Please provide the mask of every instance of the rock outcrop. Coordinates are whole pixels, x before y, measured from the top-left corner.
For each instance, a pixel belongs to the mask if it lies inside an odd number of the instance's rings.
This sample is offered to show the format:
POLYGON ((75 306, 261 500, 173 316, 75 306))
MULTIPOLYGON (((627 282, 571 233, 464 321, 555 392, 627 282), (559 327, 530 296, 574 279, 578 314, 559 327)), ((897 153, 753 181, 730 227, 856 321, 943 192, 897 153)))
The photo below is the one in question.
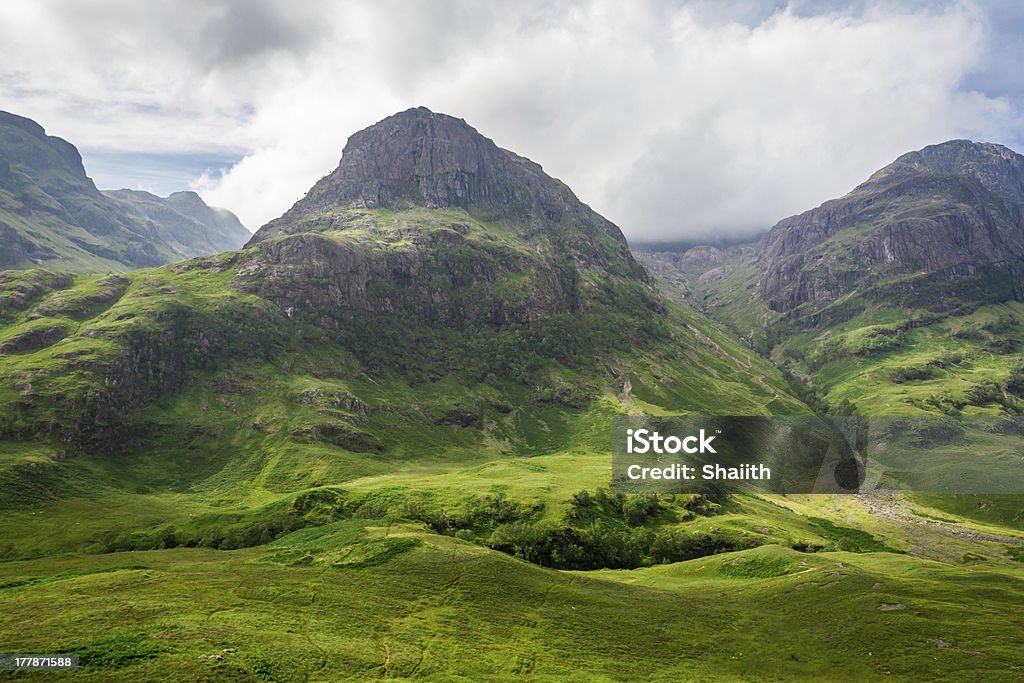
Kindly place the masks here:
POLYGON ((815 310, 832 303, 860 287, 895 278, 925 274, 953 278, 972 273, 977 267, 1012 262, 1024 257, 1024 158, 1001 145, 954 140, 901 156, 845 196, 778 223, 764 239, 759 263, 762 294, 773 310, 789 314, 801 307, 815 310))
POLYGON ((271 300, 290 312, 314 309, 318 316, 344 317, 363 312, 375 313, 397 311, 420 319, 459 323, 469 320, 496 324, 527 323, 578 310, 601 282, 618 281, 647 285, 649 276, 633 258, 619 229, 580 201, 565 184, 545 174, 538 164, 502 149, 460 119, 419 108, 401 112, 351 136, 336 170, 322 179, 284 215, 259 229, 238 264, 239 286, 271 300))
POLYGON ((310 231, 323 231, 345 226, 345 210, 386 209, 398 211, 422 206, 431 209, 475 209, 487 220, 507 220, 520 237, 529 240, 537 234, 546 239, 554 238, 553 224, 571 225, 561 236, 565 246, 576 258, 599 265, 607 259, 608 246, 595 244, 599 239, 612 240, 616 257, 630 259, 622 231, 581 202, 565 184, 545 174, 540 165, 501 148, 460 119, 419 107, 395 114, 349 137, 338 168, 322 179, 284 215, 260 229, 249 244, 255 244, 274 235, 310 231))

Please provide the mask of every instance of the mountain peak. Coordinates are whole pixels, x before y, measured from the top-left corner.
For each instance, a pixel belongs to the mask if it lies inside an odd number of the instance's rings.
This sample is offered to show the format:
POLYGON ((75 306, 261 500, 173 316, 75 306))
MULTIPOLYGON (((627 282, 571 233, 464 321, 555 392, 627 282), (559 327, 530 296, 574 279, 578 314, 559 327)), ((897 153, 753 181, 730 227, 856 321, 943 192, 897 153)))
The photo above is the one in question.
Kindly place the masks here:
POLYGON ((515 226, 519 235, 529 241, 539 234, 557 235, 557 241, 566 246, 611 237, 618 251, 626 251, 625 240, 618 228, 581 202, 564 183, 547 175, 539 164, 500 147, 460 118, 417 107, 394 114, 352 135, 347 141, 338 167, 320 181, 284 215, 262 227, 249 244, 284 234, 344 230, 358 212, 368 210, 450 209, 475 212, 488 221, 505 221, 515 226))
POLYGON ((185 258, 237 248, 250 236, 233 216, 210 212, 193 192, 163 200, 145 192, 123 190, 106 194, 99 191, 86 173, 79 151, 68 141, 47 134, 45 128, 33 120, 7 112, 0 112, 0 186, 8 199, 0 204, 0 268, 44 267, 79 272, 101 272, 155 266, 185 258), (193 221, 179 221, 182 206, 188 207, 193 221))
POLYGON ((23 130, 35 136, 41 138, 46 136, 44 128, 39 124, 31 119, 8 112, 0 110, 0 125, 6 125, 23 130))
POLYGON ((922 148, 900 156, 894 163, 916 165, 919 169, 937 172, 957 172, 973 164, 982 162, 987 163, 1003 161, 1012 161, 1020 156, 1012 150, 1000 144, 985 142, 976 142, 966 139, 955 139, 922 148))
POLYGON ((508 164, 508 159, 496 145, 462 120, 421 107, 395 114, 353 135, 346 144, 339 167, 333 175, 338 182, 322 189, 336 200, 347 200, 368 208, 404 208, 411 204, 437 208, 462 207, 487 199, 498 192, 493 182, 508 164))
POLYGON ((418 107, 394 114, 352 135, 347 141, 338 167, 314 186, 306 196, 289 213, 293 216, 339 207, 359 209, 458 208, 485 205, 558 220, 561 213, 557 208, 569 188, 544 174, 540 166, 499 147, 462 119, 418 107))
POLYGON ((773 309, 790 314, 809 302, 813 312, 840 299, 858 287, 892 278, 937 273, 951 279, 980 266, 1013 261, 1024 257, 1024 157, 1001 145, 963 140, 952 140, 901 155, 846 195, 804 213, 782 220, 766 235, 760 260, 762 292, 773 309))
POLYGON ((538 164, 501 148, 463 120, 420 107, 400 112, 350 136, 338 167, 322 179, 283 216, 261 227, 246 246, 252 247, 239 265, 244 286, 294 312, 311 308, 315 315, 346 315, 361 311, 400 310, 432 320, 485 322, 498 325, 536 321, 584 309, 598 297, 629 291, 658 311, 658 299, 644 288, 649 276, 632 257, 620 229, 580 201, 565 184, 545 174, 538 164), (489 297, 482 294, 498 286, 501 294, 489 297))
POLYGON ((1015 203, 1024 202, 1024 157, 1000 144, 957 139, 933 145, 901 155, 892 163, 873 174, 858 190, 893 181, 900 181, 908 177, 917 177, 954 176, 966 181, 977 181, 987 190, 1015 203))
POLYGON ((10 163, 19 165, 38 173, 43 173, 51 180, 56 182, 54 171, 59 169, 61 187, 65 189, 70 186, 80 184, 92 184, 86 175, 81 156, 74 146, 62 138, 47 135, 44 127, 31 119, 0 110, 0 152, 10 163))

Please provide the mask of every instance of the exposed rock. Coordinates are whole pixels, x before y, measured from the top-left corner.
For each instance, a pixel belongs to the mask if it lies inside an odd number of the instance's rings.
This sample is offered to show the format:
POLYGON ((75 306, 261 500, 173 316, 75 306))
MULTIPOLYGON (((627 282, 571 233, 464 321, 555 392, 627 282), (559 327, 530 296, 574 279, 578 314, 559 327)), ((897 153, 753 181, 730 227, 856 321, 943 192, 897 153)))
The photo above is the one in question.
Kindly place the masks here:
POLYGON ((777 224, 765 238, 759 262, 763 295, 773 310, 788 313, 809 302, 820 309, 858 288, 885 278, 902 275, 937 274, 954 279, 973 274, 976 266, 1009 262, 1024 258, 1024 158, 1001 145, 955 140, 903 155, 847 195, 777 224))
MULTIPOLYGON (((323 324, 361 314, 398 313, 421 321, 460 324, 470 320, 500 326, 541 321, 585 307, 584 297, 600 295, 593 283, 612 279, 649 284, 645 270, 634 260, 619 229, 578 200, 566 185, 546 175, 539 165, 500 148, 462 120, 420 108, 398 113, 350 137, 337 169, 317 183, 309 193, 280 218, 265 225, 254 236, 235 267, 236 287, 273 301, 290 315, 312 315, 323 324)), ((651 310, 660 310, 656 297, 649 292, 651 310)))
POLYGON ((70 274, 39 270, 35 270, 28 273, 12 272, 0 272, 0 314, 10 311, 23 311, 32 303, 43 296, 47 292, 53 289, 64 289, 73 285, 73 277, 70 274))
POLYGON ((408 245, 391 247, 385 244, 369 247, 312 233, 303 233, 258 244, 258 249, 247 252, 238 260, 236 286, 279 304, 289 315, 310 310, 324 317, 349 317, 355 313, 386 313, 401 309, 422 319, 452 322, 474 320, 505 324, 536 321, 575 309, 577 275, 572 267, 559 267, 558 262, 547 268, 532 268, 531 260, 514 251, 480 246, 472 250, 432 249, 426 236, 413 235, 408 245), (527 273, 529 280, 520 287, 526 294, 525 300, 465 296, 475 288, 487 288, 519 273, 527 273))
POLYGON ((95 314, 98 310, 107 308, 119 299, 123 294, 128 284, 128 279, 119 275, 112 275, 100 280, 97 284, 98 291, 83 296, 72 290, 63 290, 52 294, 39 304, 28 319, 44 316, 65 316, 76 318, 90 314, 95 314))
POLYGON ((55 252, 33 241, 20 233, 0 218, 0 244, 4 245, 0 255, 0 269, 17 267, 29 264, 38 264, 55 256, 55 252))
POLYGON ((881 603, 878 607, 879 611, 889 612, 890 611, 899 611, 907 609, 907 606, 903 604, 895 604, 881 603))
POLYGON ((445 425, 457 425, 461 427, 467 427, 477 423, 479 420, 479 416, 469 411, 455 409, 447 411, 443 416, 436 420, 434 424, 445 425))
POLYGON ((690 249, 683 253, 680 259, 680 267, 690 270, 703 269, 708 269, 721 263, 723 259, 723 255, 721 250, 712 246, 698 246, 690 249))
POLYGON ((313 405, 323 408, 342 409, 363 416, 370 415, 370 408, 361 400, 350 392, 327 391, 320 389, 303 390, 299 395, 299 402, 306 405, 313 405))
POLYGON ((373 435, 357 429, 345 422, 333 422, 320 423, 292 431, 292 435, 308 442, 323 442, 338 446, 353 452, 378 452, 384 450, 383 446, 373 435))
POLYGON ((67 336, 68 330, 66 326, 58 324, 32 327, 0 343, 0 354, 10 354, 34 351, 50 346, 54 344, 67 336))
POLYGON ((250 242, 250 246, 283 234, 348 229, 355 211, 362 209, 473 209, 490 221, 506 221, 513 232, 539 250, 567 254, 579 265, 605 268, 612 266, 625 267, 631 276, 644 280, 646 275, 630 255, 620 229, 578 200, 566 185, 544 173, 540 165, 501 148, 461 120, 420 107, 395 114, 349 137, 337 169, 322 179, 284 215, 262 227, 250 242))
POLYGON ((237 287, 273 301, 291 316, 311 316, 326 326, 364 314, 392 313, 423 322, 460 325, 471 321, 499 326, 540 322, 564 313, 576 313, 626 287, 644 286, 639 299, 655 314, 664 311, 645 270, 634 260, 619 229, 580 201, 565 184, 545 174, 540 165, 500 148, 462 120, 421 108, 399 113, 351 136, 336 170, 322 179, 282 217, 260 228, 236 264, 237 287))

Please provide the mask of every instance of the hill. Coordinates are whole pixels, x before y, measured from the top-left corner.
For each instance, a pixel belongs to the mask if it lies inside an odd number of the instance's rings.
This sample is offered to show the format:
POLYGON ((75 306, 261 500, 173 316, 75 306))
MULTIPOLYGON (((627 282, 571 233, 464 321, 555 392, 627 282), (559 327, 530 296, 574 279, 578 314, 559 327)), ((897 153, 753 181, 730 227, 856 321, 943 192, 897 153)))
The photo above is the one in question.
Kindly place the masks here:
POLYGON ((203 255, 214 254, 237 249, 251 238, 251 233, 244 227, 233 213, 225 209, 208 206, 195 192, 181 191, 162 198, 145 191, 122 189, 102 192, 105 196, 117 201, 125 212, 133 216, 137 222, 151 225, 157 234, 177 252, 175 260, 203 255))
POLYGON ((626 496, 610 493, 610 420, 625 414, 808 414, 777 368, 686 302, 664 296, 630 254, 620 232, 534 163, 499 148, 459 119, 415 108, 351 136, 339 165, 285 215, 261 228, 246 249, 113 276, 71 276, 37 269, 0 276, 0 614, 0 635, 13 649, 80 653, 83 679, 312 680, 388 678, 580 680, 888 677, 1004 678, 1017 664, 1016 630, 1021 537, 1014 529, 917 504, 911 513, 895 502, 882 515, 855 497, 626 496))
POLYGON ((164 199, 123 192, 112 198, 98 191, 86 173, 77 149, 65 140, 47 135, 42 127, 30 119, 0 111, 0 242, 5 247, 0 254, 0 269, 41 267, 83 273, 114 272, 159 265, 186 258, 239 247, 249 235, 228 211, 208 209, 192 192, 164 199))
MULTIPOLYGON (((9 452, 3 472, 9 505, 94 505, 77 499, 82 491, 105 492, 149 506, 163 494, 194 500, 202 508, 213 489, 231 509, 281 505, 302 491, 408 466, 442 463, 469 467, 505 457, 573 452, 607 453, 607 417, 628 412, 799 413, 808 409, 788 393, 782 375, 763 359, 751 358, 715 325, 683 306, 664 300, 632 258, 618 229, 579 202, 565 186, 451 118, 417 109, 394 118, 417 131, 416 144, 449 144, 419 129, 423 121, 440 121, 472 144, 525 168, 540 197, 556 197, 560 205, 509 201, 497 185, 521 183, 515 174, 480 180, 496 189, 481 200, 457 198, 441 207, 415 197, 412 205, 366 208, 342 192, 327 208, 316 191, 285 215, 299 218, 269 223, 245 250, 120 275, 70 277, 41 270, 5 273, 0 303, 1 431, 9 452), (314 215, 304 211, 313 197, 320 203, 314 215)), ((175 503, 149 531, 193 519, 188 505, 175 503)), ((341 168, 363 154, 364 130, 346 147, 341 168)), ((406 154, 403 149, 375 153, 382 164, 406 154)), ((466 177, 470 172, 458 163, 445 177, 466 177)), ((118 529, 118 519, 97 519, 98 528, 118 529)), ((421 176, 428 187, 441 187, 440 178, 421 176)), ((95 534, 82 547, 103 546, 95 534)), ((34 553, 34 542, 12 554, 34 553)), ((395 125, 389 118, 369 132, 395 125)))
POLYGON ((856 291, 878 291, 874 299, 884 303, 885 293, 903 291, 903 299, 912 304, 958 306, 982 299, 987 302, 1024 296, 1020 288, 1021 261, 1024 257, 1024 158, 1001 145, 954 140, 903 155, 843 197, 778 223, 764 239, 759 259, 762 294, 770 307, 791 317, 822 313, 856 291), (976 282, 981 277, 991 286, 1001 277, 1004 286, 984 293, 966 291, 965 282, 976 282), (941 282, 958 282, 945 296, 941 282))
POLYGON ((687 299, 811 386, 803 398, 833 409, 883 415, 912 414, 967 414, 1020 415, 1024 406, 1024 368, 1018 356, 1024 342, 1024 259, 1024 158, 1000 145, 955 140, 905 154, 846 195, 778 223, 759 243, 721 250, 705 247, 678 254, 646 255, 643 260, 667 274, 690 293, 687 299))

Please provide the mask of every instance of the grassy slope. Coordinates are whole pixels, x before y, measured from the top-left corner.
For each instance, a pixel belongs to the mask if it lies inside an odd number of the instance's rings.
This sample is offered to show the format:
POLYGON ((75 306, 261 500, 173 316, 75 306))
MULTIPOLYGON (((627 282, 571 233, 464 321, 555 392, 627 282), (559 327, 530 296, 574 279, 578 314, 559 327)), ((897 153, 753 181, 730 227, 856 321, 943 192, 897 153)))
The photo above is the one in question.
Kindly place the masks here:
POLYGON ((131 273, 121 278, 80 277, 72 289, 32 293, 27 272, 8 289, 31 292, 25 305, 9 307, 0 327, 0 344, 14 345, 0 365, 0 401, 9 431, 43 430, 41 439, 0 443, 0 471, 11 528, 3 545, 9 558, 77 548, 96 548, 108 534, 125 530, 152 532, 170 525, 185 535, 255 517, 310 488, 414 468, 481 466, 495 458, 550 453, 581 455, 606 453, 608 418, 626 411, 788 413, 807 410, 785 392, 781 375, 765 361, 755 358, 752 378, 739 346, 694 313, 677 306, 670 315, 672 348, 641 348, 603 360, 617 379, 563 366, 541 367, 529 384, 497 378, 469 382, 449 376, 411 384, 397 375, 366 370, 357 358, 333 345, 323 331, 298 323, 281 332, 287 321, 262 300, 230 289, 231 269, 220 271, 231 256, 196 261, 193 268, 168 267, 131 273), (232 329, 234 337, 277 333, 280 346, 272 357, 246 357, 246 345, 180 379, 182 388, 137 410, 114 411, 108 421, 134 423, 124 447, 100 457, 62 457, 69 448, 60 429, 85 419, 81 405, 103 404, 108 369, 133 350, 131 339, 178 334, 176 316, 183 307, 208 314, 196 324, 232 329), (44 505, 76 521, 41 538, 27 522, 44 505), (579 384, 596 397, 587 403, 559 392, 579 384), (57 335, 33 342, 33 330, 55 330, 57 335), (473 422, 464 428, 446 416, 467 414, 473 422), (709 380, 718 383, 714 395, 704 391, 709 380), (252 314, 267 325, 256 326, 244 316, 252 314))
MULTIPOLYGON (((884 674, 896 680, 1005 680, 1014 673, 1023 601, 1019 570, 995 565, 960 568, 893 554, 800 554, 774 545, 640 571, 560 572, 539 568, 477 546, 407 526, 368 521, 360 525, 341 523, 295 533, 263 548, 234 551, 184 549, 0 564, 5 647, 21 651, 44 649, 83 652, 91 663, 75 677, 84 680, 308 680, 433 678, 443 680, 710 680, 875 679, 884 674), (307 564, 287 564, 296 550, 314 556, 307 564), (40 607, 59 602, 61 610, 40 607)), ((40 680, 67 678, 67 674, 41 675, 40 680)))
POLYGON ((795 367, 808 374, 813 374, 815 383, 823 389, 829 402, 848 401, 872 406, 872 413, 891 415, 927 412, 941 414, 944 408, 962 410, 968 414, 1014 414, 998 401, 1017 402, 1003 391, 987 400, 971 397, 971 390, 988 382, 1005 383, 1013 369, 1021 364, 1020 352, 1024 337, 1024 303, 1008 302, 984 306, 965 315, 943 316, 918 327, 901 331, 900 327, 911 318, 906 312, 895 309, 878 309, 821 332, 791 336, 776 348, 775 356, 783 361, 796 361, 795 367))
POLYGON ((16 199, 9 193, 0 188, 0 220, 18 236, 32 242, 53 255, 38 262, 27 259, 9 266, 15 268, 34 268, 38 267, 85 273, 120 272, 126 269, 125 264, 113 258, 108 258, 91 252, 81 245, 94 247, 101 252, 106 248, 100 239, 80 227, 69 224, 48 215, 27 218, 16 213, 20 206, 16 199))
MULTIPOLYGON (((537 374, 548 386, 499 379, 468 383, 451 378, 413 383, 387 373, 367 372, 358 359, 331 346, 317 330, 286 330, 274 355, 259 357, 240 352, 190 372, 182 387, 131 413, 136 438, 114 454, 58 457, 67 447, 56 437, 0 443, 4 511, 0 524, 0 637, 7 651, 72 649, 97 664, 78 673, 85 680, 323 680, 415 676, 605 680, 763 677, 872 678, 885 671, 906 679, 1005 676, 1013 664, 1012 633, 1019 609, 1019 569, 998 541, 919 535, 869 515, 858 501, 736 499, 718 514, 687 519, 664 514, 647 522, 649 529, 731 534, 755 544, 816 545, 830 552, 803 554, 778 545, 633 571, 561 572, 537 567, 481 546, 430 532, 408 518, 412 508, 457 511, 478 497, 500 495, 536 511, 534 522, 558 523, 576 492, 608 485, 608 418, 624 412, 790 413, 806 410, 787 394, 780 372, 698 314, 676 305, 671 313, 671 354, 652 347, 614 356, 589 403, 575 407, 557 400, 563 384, 596 383, 592 371, 552 366, 537 374), (140 538, 202 541, 212 535, 241 540, 256 524, 298 518, 313 526, 239 550, 187 548, 97 554, 104 549, 140 538), (889 553, 837 554, 838 538, 864 528, 888 548, 944 559, 943 563, 889 553), (349 425, 360 438, 354 451, 322 437, 324 424, 349 425), (446 417, 471 412, 476 422, 463 428, 446 417), (345 512, 315 506, 339 495, 345 512), (818 517, 834 520, 832 529, 813 522, 818 517), (881 612, 882 603, 907 607, 881 612)), ((226 287, 231 277, 228 257, 128 274, 124 283, 81 277, 73 289, 37 295, 30 307, 6 312, 0 344, 36 326, 63 326, 65 338, 2 357, 0 403, 24 425, 38 426, 38 411, 58 422, 74 410, 59 398, 90 393, 133 332, 166 326, 164 314, 182 304, 215 312, 218 325, 244 324, 245 315, 267 316, 260 332, 275 336, 288 325, 264 310, 264 302, 226 287)), ((945 515, 922 504, 921 514, 945 515)))
MULTIPOLYGON (((963 283, 966 305, 953 309, 945 300, 957 291, 955 285, 902 278, 879 282, 864 294, 856 292, 818 312, 824 322, 788 321, 768 310, 757 292, 757 265, 737 252, 725 252, 725 262, 709 272, 682 273, 692 292, 691 301, 721 325, 769 355, 775 363, 809 382, 828 405, 836 406, 844 401, 860 407, 861 414, 882 415, 964 414, 1013 415, 1024 408, 1022 398, 1004 389, 1013 369, 1022 367, 1021 352, 1024 347, 1024 305, 1019 302, 985 303, 985 279, 963 283), (925 304, 919 307, 900 304, 902 300, 925 304), (1000 391, 982 391, 995 382, 1000 391), (936 311, 929 311, 927 304, 937 303, 936 311)), ((853 240, 857 234, 845 230, 836 240, 853 240)))
MULTIPOLYGON (((1024 373, 1024 304, 1015 301, 984 303, 1006 290, 1004 274, 988 274, 951 282, 909 277, 880 280, 863 292, 856 292, 818 312, 824 322, 788 321, 769 311, 757 293, 758 272, 755 264, 735 251, 726 253, 724 264, 709 272, 682 273, 692 293, 690 300, 732 333, 752 343, 807 385, 803 397, 811 402, 819 401, 818 408, 878 416, 936 416, 943 415, 1020 416, 1024 411, 1020 379, 1024 373)), ((1019 529, 1024 523, 1024 508, 1018 496, 920 496, 920 500, 952 513, 1019 529)), ((971 442, 938 452, 944 457, 971 457, 971 442)), ((1007 476, 1016 476, 1012 469, 1013 458, 1001 458, 998 467, 1011 466, 1007 476)), ((843 231, 834 240, 856 239, 856 231, 843 231)))

